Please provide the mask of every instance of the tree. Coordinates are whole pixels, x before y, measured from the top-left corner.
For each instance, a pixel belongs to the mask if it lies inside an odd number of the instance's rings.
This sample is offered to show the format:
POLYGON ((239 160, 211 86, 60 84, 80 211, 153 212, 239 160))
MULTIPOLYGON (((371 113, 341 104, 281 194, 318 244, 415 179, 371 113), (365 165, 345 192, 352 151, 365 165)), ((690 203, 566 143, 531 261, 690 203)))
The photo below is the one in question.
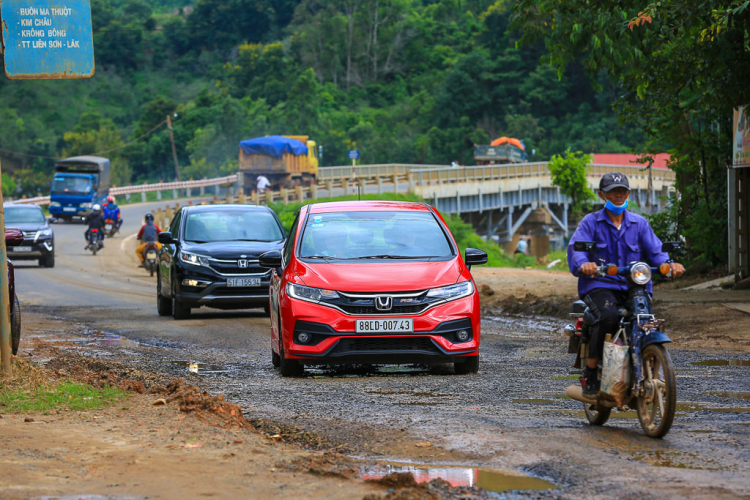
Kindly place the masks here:
POLYGON ((549 170, 551 174, 553 185, 558 186, 565 195, 571 198, 571 214, 573 220, 577 220, 583 212, 589 210, 591 200, 597 199, 588 185, 587 174, 587 165, 592 162, 592 155, 586 155, 579 151, 574 153, 567 149, 563 155, 553 155, 549 163, 549 170))
POLYGON ((627 0, 617 2, 590 2, 583 6, 577 0, 520 0, 515 4, 513 26, 524 31, 521 43, 544 42, 547 52, 542 61, 557 67, 559 77, 572 62, 580 62, 597 86, 600 72, 605 71, 622 89, 621 97, 613 101, 622 119, 638 125, 649 138, 648 150, 670 150, 681 196, 681 226, 690 237, 689 244, 697 250, 694 254, 715 265, 726 260, 725 243, 717 248, 716 241, 724 241, 726 233, 725 170, 731 158, 731 118, 733 108, 750 102, 750 5, 747 0, 627 0))

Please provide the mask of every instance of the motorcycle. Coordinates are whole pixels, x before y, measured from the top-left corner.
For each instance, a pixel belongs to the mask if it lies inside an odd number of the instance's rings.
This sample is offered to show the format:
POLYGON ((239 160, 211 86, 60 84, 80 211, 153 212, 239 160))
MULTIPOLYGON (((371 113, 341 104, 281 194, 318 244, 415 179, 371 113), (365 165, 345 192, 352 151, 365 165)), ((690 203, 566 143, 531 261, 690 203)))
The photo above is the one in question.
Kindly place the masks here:
POLYGON ((156 269, 157 264, 157 260, 158 248, 155 242, 148 242, 143 251, 144 262, 144 266, 151 276, 153 276, 156 269))
POLYGON ((88 238, 88 245, 86 246, 86 250, 91 250, 93 253, 93 255, 96 255, 97 251, 103 247, 103 243, 102 242, 103 236, 97 228, 93 228, 89 231, 88 238))
MULTIPOLYGON (((646 291, 653 274, 658 273, 667 278, 672 276, 671 260, 657 267, 652 267, 643 262, 634 262, 622 267, 604 263, 602 259, 594 256, 599 262, 596 275, 592 279, 622 282, 614 276, 626 277, 628 297, 626 304, 619 311, 619 326, 610 349, 616 344, 620 348, 623 374, 616 391, 601 390, 596 397, 584 396, 580 385, 571 385, 565 391, 570 398, 583 403, 585 415, 591 425, 605 425, 613 408, 620 410, 635 409, 641 426, 647 436, 660 439, 669 432, 674 419, 676 407, 676 378, 673 363, 665 345, 672 341, 661 330, 665 320, 656 319, 653 313, 651 295, 646 291)), ((564 326, 564 332, 569 338, 569 354, 578 354, 574 367, 579 368, 585 366, 588 357, 589 339, 589 328, 596 324, 596 319, 583 300, 574 302, 572 315, 577 323, 564 326)), ((592 253, 596 248, 595 242, 574 242, 574 250, 592 253)), ((680 242, 663 243, 662 252, 674 252, 682 246, 680 242)), ((609 334, 605 342, 611 342, 609 334)), ((603 379, 608 378, 608 374, 604 374, 603 379)))
POLYGON ((104 234, 109 238, 113 237, 117 231, 117 224, 111 219, 104 219, 104 234))

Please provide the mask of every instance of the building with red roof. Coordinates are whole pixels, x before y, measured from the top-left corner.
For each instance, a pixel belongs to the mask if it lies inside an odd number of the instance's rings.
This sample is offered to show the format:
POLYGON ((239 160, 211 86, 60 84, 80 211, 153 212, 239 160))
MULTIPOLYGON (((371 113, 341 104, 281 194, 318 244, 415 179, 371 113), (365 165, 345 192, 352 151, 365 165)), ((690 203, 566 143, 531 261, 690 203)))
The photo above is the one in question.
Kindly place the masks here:
MULTIPOLYGON (((646 168, 647 164, 643 164, 637 163, 637 160, 644 155, 628 154, 593 154, 593 164, 614 165, 641 166, 646 168)), ((654 156, 653 168, 668 169, 667 162, 670 157, 669 153, 660 153, 655 155, 654 156)))

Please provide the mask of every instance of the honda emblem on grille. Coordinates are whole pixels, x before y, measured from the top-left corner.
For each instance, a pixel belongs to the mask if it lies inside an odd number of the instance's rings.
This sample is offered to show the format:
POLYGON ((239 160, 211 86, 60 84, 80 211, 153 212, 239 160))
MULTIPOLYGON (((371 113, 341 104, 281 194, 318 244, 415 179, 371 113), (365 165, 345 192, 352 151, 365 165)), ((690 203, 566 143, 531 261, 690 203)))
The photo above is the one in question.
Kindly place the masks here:
POLYGON ((237 261, 237 264, 239 268, 247 268, 248 266, 248 261, 244 259, 241 259, 237 261))
POLYGON ((375 298, 375 306, 377 310, 383 311, 387 311, 392 309, 393 303, 393 298, 390 296, 379 296, 375 298))

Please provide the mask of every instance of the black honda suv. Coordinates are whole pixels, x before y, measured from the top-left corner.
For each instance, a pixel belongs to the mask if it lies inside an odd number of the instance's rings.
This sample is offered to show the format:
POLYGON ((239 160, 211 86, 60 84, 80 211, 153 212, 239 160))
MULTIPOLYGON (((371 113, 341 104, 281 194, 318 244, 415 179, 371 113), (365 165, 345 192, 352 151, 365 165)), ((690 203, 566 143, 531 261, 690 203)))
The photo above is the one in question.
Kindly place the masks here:
POLYGON ((55 264, 54 241, 53 231, 49 225, 41 208, 37 205, 13 203, 3 203, 6 227, 16 228, 22 231, 25 240, 17 246, 13 247, 9 255, 13 260, 38 260, 40 266, 51 268, 55 264))
POLYGON ((175 215, 167 231, 161 232, 157 239, 163 246, 159 254, 157 286, 157 309, 160 316, 172 315, 176 319, 185 319, 190 316, 191 308, 206 306, 222 309, 262 308, 268 311, 269 301, 269 287, 272 270, 260 267, 258 263, 259 256, 269 250, 281 250, 285 237, 285 232, 276 214, 267 207, 251 205, 204 205, 183 207, 175 215))

